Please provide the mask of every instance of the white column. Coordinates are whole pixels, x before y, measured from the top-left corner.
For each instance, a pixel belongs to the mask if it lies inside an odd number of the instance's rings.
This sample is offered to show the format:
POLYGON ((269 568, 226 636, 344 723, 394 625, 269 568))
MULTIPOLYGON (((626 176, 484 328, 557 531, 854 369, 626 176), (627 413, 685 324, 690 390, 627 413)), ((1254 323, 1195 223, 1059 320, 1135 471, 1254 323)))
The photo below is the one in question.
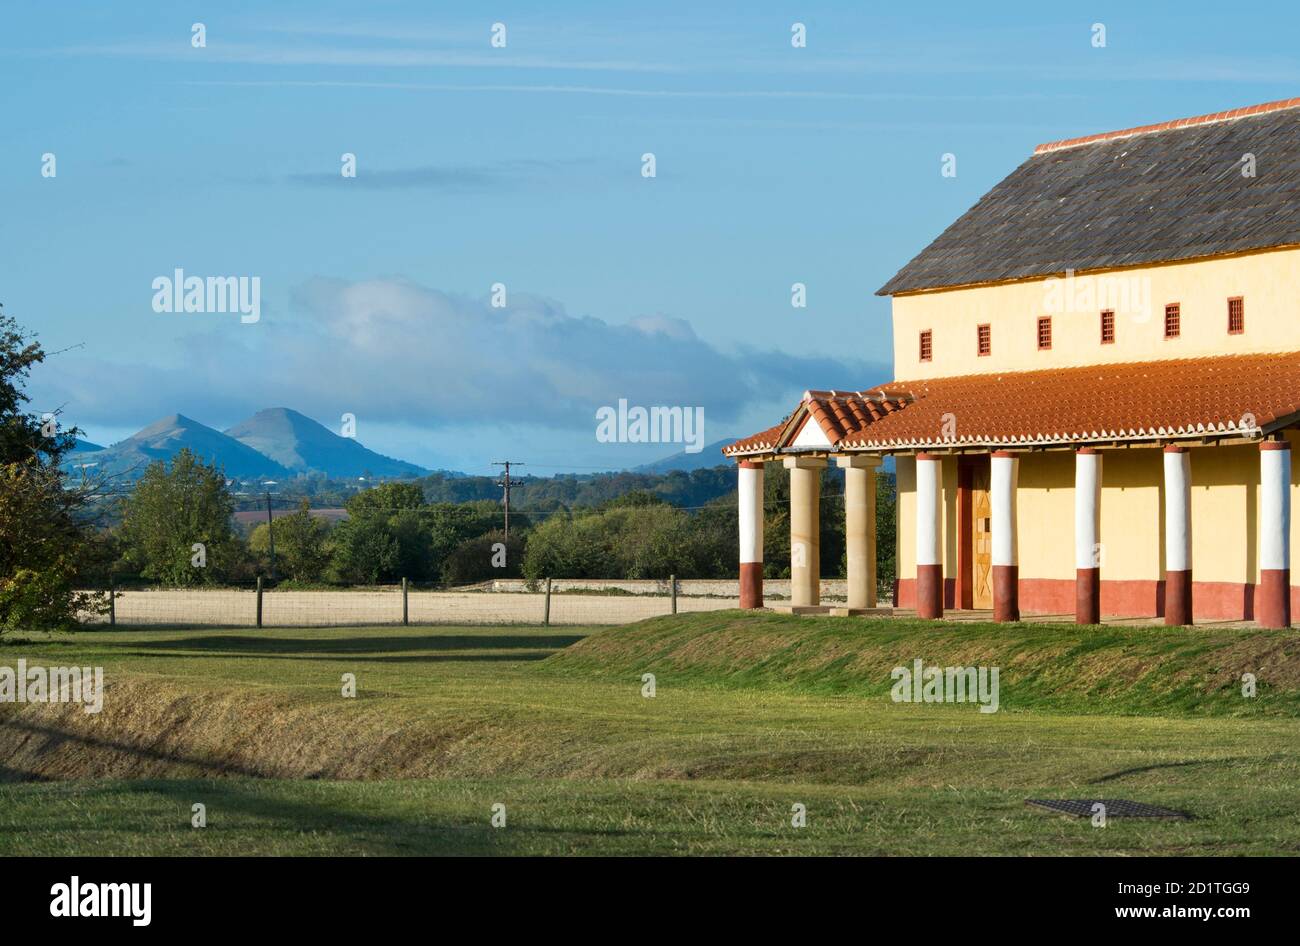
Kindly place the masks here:
POLYGON ((739 553, 739 573, 740 607, 747 609, 763 608, 762 578, 764 537, 764 469, 762 463, 751 461, 742 461, 738 469, 739 553))
POLYGON ((1165 447, 1164 457, 1165 495, 1165 624, 1170 625, 1183 625, 1192 623, 1191 525, 1190 512, 1190 455, 1186 447, 1165 447))
POLYGON ((1102 471, 1102 456, 1091 448, 1081 448, 1076 454, 1075 491, 1076 623, 1089 624, 1100 624, 1100 498, 1102 471))
POLYGON ((1256 590, 1255 618, 1263 627, 1288 628, 1291 620, 1290 597, 1290 505, 1291 453, 1288 440, 1271 440, 1260 443, 1261 479, 1259 513, 1259 558, 1260 580, 1256 590))
POLYGON ((941 535, 942 463, 940 457, 918 453, 916 460, 916 603, 919 616, 931 619, 941 617, 943 610, 943 585, 941 535))
POLYGON ((1260 568, 1266 570, 1288 570, 1290 562, 1289 543, 1290 521, 1290 450, 1286 448, 1261 449, 1260 534, 1260 568))
POLYGON ((991 455, 990 493, 992 578, 994 597, 994 621, 1019 621, 1018 590, 1018 551, 1016 502, 1019 459, 1010 453, 999 451, 991 455))

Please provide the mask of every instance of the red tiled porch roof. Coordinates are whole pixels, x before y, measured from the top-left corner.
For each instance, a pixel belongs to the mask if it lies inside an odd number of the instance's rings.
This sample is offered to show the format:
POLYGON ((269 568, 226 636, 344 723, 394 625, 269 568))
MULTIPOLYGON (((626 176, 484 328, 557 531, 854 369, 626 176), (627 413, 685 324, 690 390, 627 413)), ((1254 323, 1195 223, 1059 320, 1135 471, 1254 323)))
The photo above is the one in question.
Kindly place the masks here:
POLYGON ((837 445, 848 436, 866 429, 873 423, 903 407, 909 396, 891 385, 873 390, 848 392, 829 390, 806 391, 798 407, 777 425, 738 441, 722 449, 726 456, 738 456, 771 450, 787 444, 806 422, 817 422, 832 445, 837 445))
POLYGON ((1228 356, 975 375, 892 383, 874 393, 888 396, 888 408, 855 411, 853 399, 869 393, 809 392, 795 412, 780 425, 723 449, 729 457, 775 452, 789 443, 805 413, 817 418, 835 450, 884 451, 928 448, 1036 446, 1254 436, 1287 426, 1300 419, 1300 352, 1228 356))

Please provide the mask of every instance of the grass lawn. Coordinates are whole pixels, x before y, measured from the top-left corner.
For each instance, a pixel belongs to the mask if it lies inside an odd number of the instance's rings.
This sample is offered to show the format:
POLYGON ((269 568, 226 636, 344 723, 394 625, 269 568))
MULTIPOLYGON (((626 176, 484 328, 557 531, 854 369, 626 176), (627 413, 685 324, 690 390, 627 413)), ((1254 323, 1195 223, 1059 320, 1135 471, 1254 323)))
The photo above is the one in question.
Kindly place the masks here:
POLYGON ((594 631, 534 627, 99 631, 0 644, 0 665, 103 666, 108 687, 101 715, 70 705, 0 705, 0 854, 551 854, 555 853, 1166 854, 1294 854, 1300 851, 1300 643, 1284 632, 932 624, 711 612, 594 631), (916 658, 935 664, 1001 666, 1001 711, 980 715, 974 706, 892 703, 888 668, 916 658), (1111 821, 1105 829, 1026 808, 1027 797, 1124 797, 1188 811, 1187 822, 1111 821), (1248 670, 1259 677, 1259 697, 1242 700, 1238 678, 1248 670), (189 826, 194 803, 206 805, 208 827, 189 826), (807 827, 791 827, 791 805, 807 806, 807 827), (657 674, 656 697, 642 697, 643 672, 657 674), (341 696, 343 674, 357 676, 357 698, 341 696), (506 827, 491 827, 492 805, 505 804, 506 827))

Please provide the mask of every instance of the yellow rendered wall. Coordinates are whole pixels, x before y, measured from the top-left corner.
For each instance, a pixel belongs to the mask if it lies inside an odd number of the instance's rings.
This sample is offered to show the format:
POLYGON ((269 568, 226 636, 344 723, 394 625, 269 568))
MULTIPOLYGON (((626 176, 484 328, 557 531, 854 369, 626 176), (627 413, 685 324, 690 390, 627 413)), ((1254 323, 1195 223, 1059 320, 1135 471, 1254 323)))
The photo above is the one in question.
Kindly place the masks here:
POLYGON ((1019 465, 1017 509, 1019 574, 1023 578, 1075 578, 1073 513, 1074 457, 1072 452, 1023 454, 1019 465))
POLYGON ((1032 279, 1003 285, 934 291, 893 297, 894 356, 895 379, 907 380, 982 373, 1243 353, 1300 351, 1300 248, 1191 262, 1076 275, 1068 303, 1065 280, 1032 279), (1227 299, 1243 296, 1245 309, 1245 333, 1236 336, 1227 333, 1227 299), (1164 339, 1164 305, 1175 302, 1181 305, 1181 337, 1164 339), (1116 307, 1116 342, 1100 344, 1100 310, 1116 307), (1052 348, 1037 349, 1037 318, 1044 315, 1053 316, 1052 348), (991 355, 977 354, 977 326, 984 322, 991 326, 991 355), (927 363, 919 360, 919 331, 932 330, 933 359, 927 363), (1094 300, 1075 297, 1092 287, 1094 300), (1115 305, 1103 305, 1101 296, 1108 294, 1115 305), (1126 291, 1130 310, 1122 311, 1126 291))
MULTIPOLYGON (((1163 450, 1155 447, 1102 451, 1102 482, 1100 535, 1102 579, 1154 581, 1162 579, 1164 570, 1163 469, 1163 450)), ((1193 457, 1193 482, 1199 465, 1193 457)))
POLYGON ((895 461, 896 495, 896 578, 909 579, 916 577, 915 537, 916 523, 916 483, 915 458, 908 456, 898 456, 895 461))
MULTIPOLYGON (((1193 448, 1191 454, 1193 575, 1197 582, 1258 583, 1258 507, 1259 451, 1256 445, 1193 448)), ((1163 450, 1156 448, 1104 450, 1101 508, 1102 573, 1107 580, 1152 581, 1163 578, 1163 450)), ((1018 499, 1019 575, 1028 579, 1074 579, 1074 454, 1070 451, 1023 454, 1020 465, 1018 499)), ((915 578, 915 460, 900 456, 896 462, 898 493, 897 561, 899 578, 915 578)), ((942 532, 945 578, 955 578, 957 561, 956 458, 944 458, 944 509, 942 532)), ((1300 434, 1288 432, 1297 459, 1292 468, 1292 549, 1300 549, 1300 452, 1300 434)))
POLYGON ((1193 580, 1199 582, 1213 581, 1240 584, 1258 581, 1258 536, 1257 527, 1260 465, 1258 447, 1253 444, 1232 447, 1195 449, 1191 451, 1191 527, 1193 580))

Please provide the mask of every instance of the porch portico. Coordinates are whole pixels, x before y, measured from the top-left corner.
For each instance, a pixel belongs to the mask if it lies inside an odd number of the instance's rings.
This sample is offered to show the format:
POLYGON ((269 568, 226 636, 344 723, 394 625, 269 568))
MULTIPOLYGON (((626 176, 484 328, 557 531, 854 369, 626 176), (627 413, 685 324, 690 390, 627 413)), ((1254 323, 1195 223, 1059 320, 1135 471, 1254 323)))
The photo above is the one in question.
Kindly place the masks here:
MULTIPOLYGON (((1017 621, 1024 614, 1073 612, 1077 623, 1098 624, 1104 615, 1159 618, 1173 627, 1201 620, 1252 620, 1269 627, 1289 626, 1293 599, 1290 570, 1293 423, 1288 392, 1300 386, 1300 355, 1225 358, 1226 366, 1190 385, 1185 364, 1170 362, 936 380, 858 392, 810 391, 782 424, 726 449, 744 464, 741 510, 742 562, 748 535, 761 534, 763 468, 777 462, 790 474, 791 609, 797 613, 832 613, 820 599, 819 505, 823 472, 832 464, 843 472, 849 601, 833 613, 858 613, 876 606, 875 476, 884 456, 893 456, 898 480, 898 554, 893 606, 935 619, 951 611, 990 608, 995 622, 1017 621), (1126 398, 1088 400, 1090 385, 1124 393, 1126 398)), ((761 549, 744 582, 746 607, 762 607, 761 549)))

